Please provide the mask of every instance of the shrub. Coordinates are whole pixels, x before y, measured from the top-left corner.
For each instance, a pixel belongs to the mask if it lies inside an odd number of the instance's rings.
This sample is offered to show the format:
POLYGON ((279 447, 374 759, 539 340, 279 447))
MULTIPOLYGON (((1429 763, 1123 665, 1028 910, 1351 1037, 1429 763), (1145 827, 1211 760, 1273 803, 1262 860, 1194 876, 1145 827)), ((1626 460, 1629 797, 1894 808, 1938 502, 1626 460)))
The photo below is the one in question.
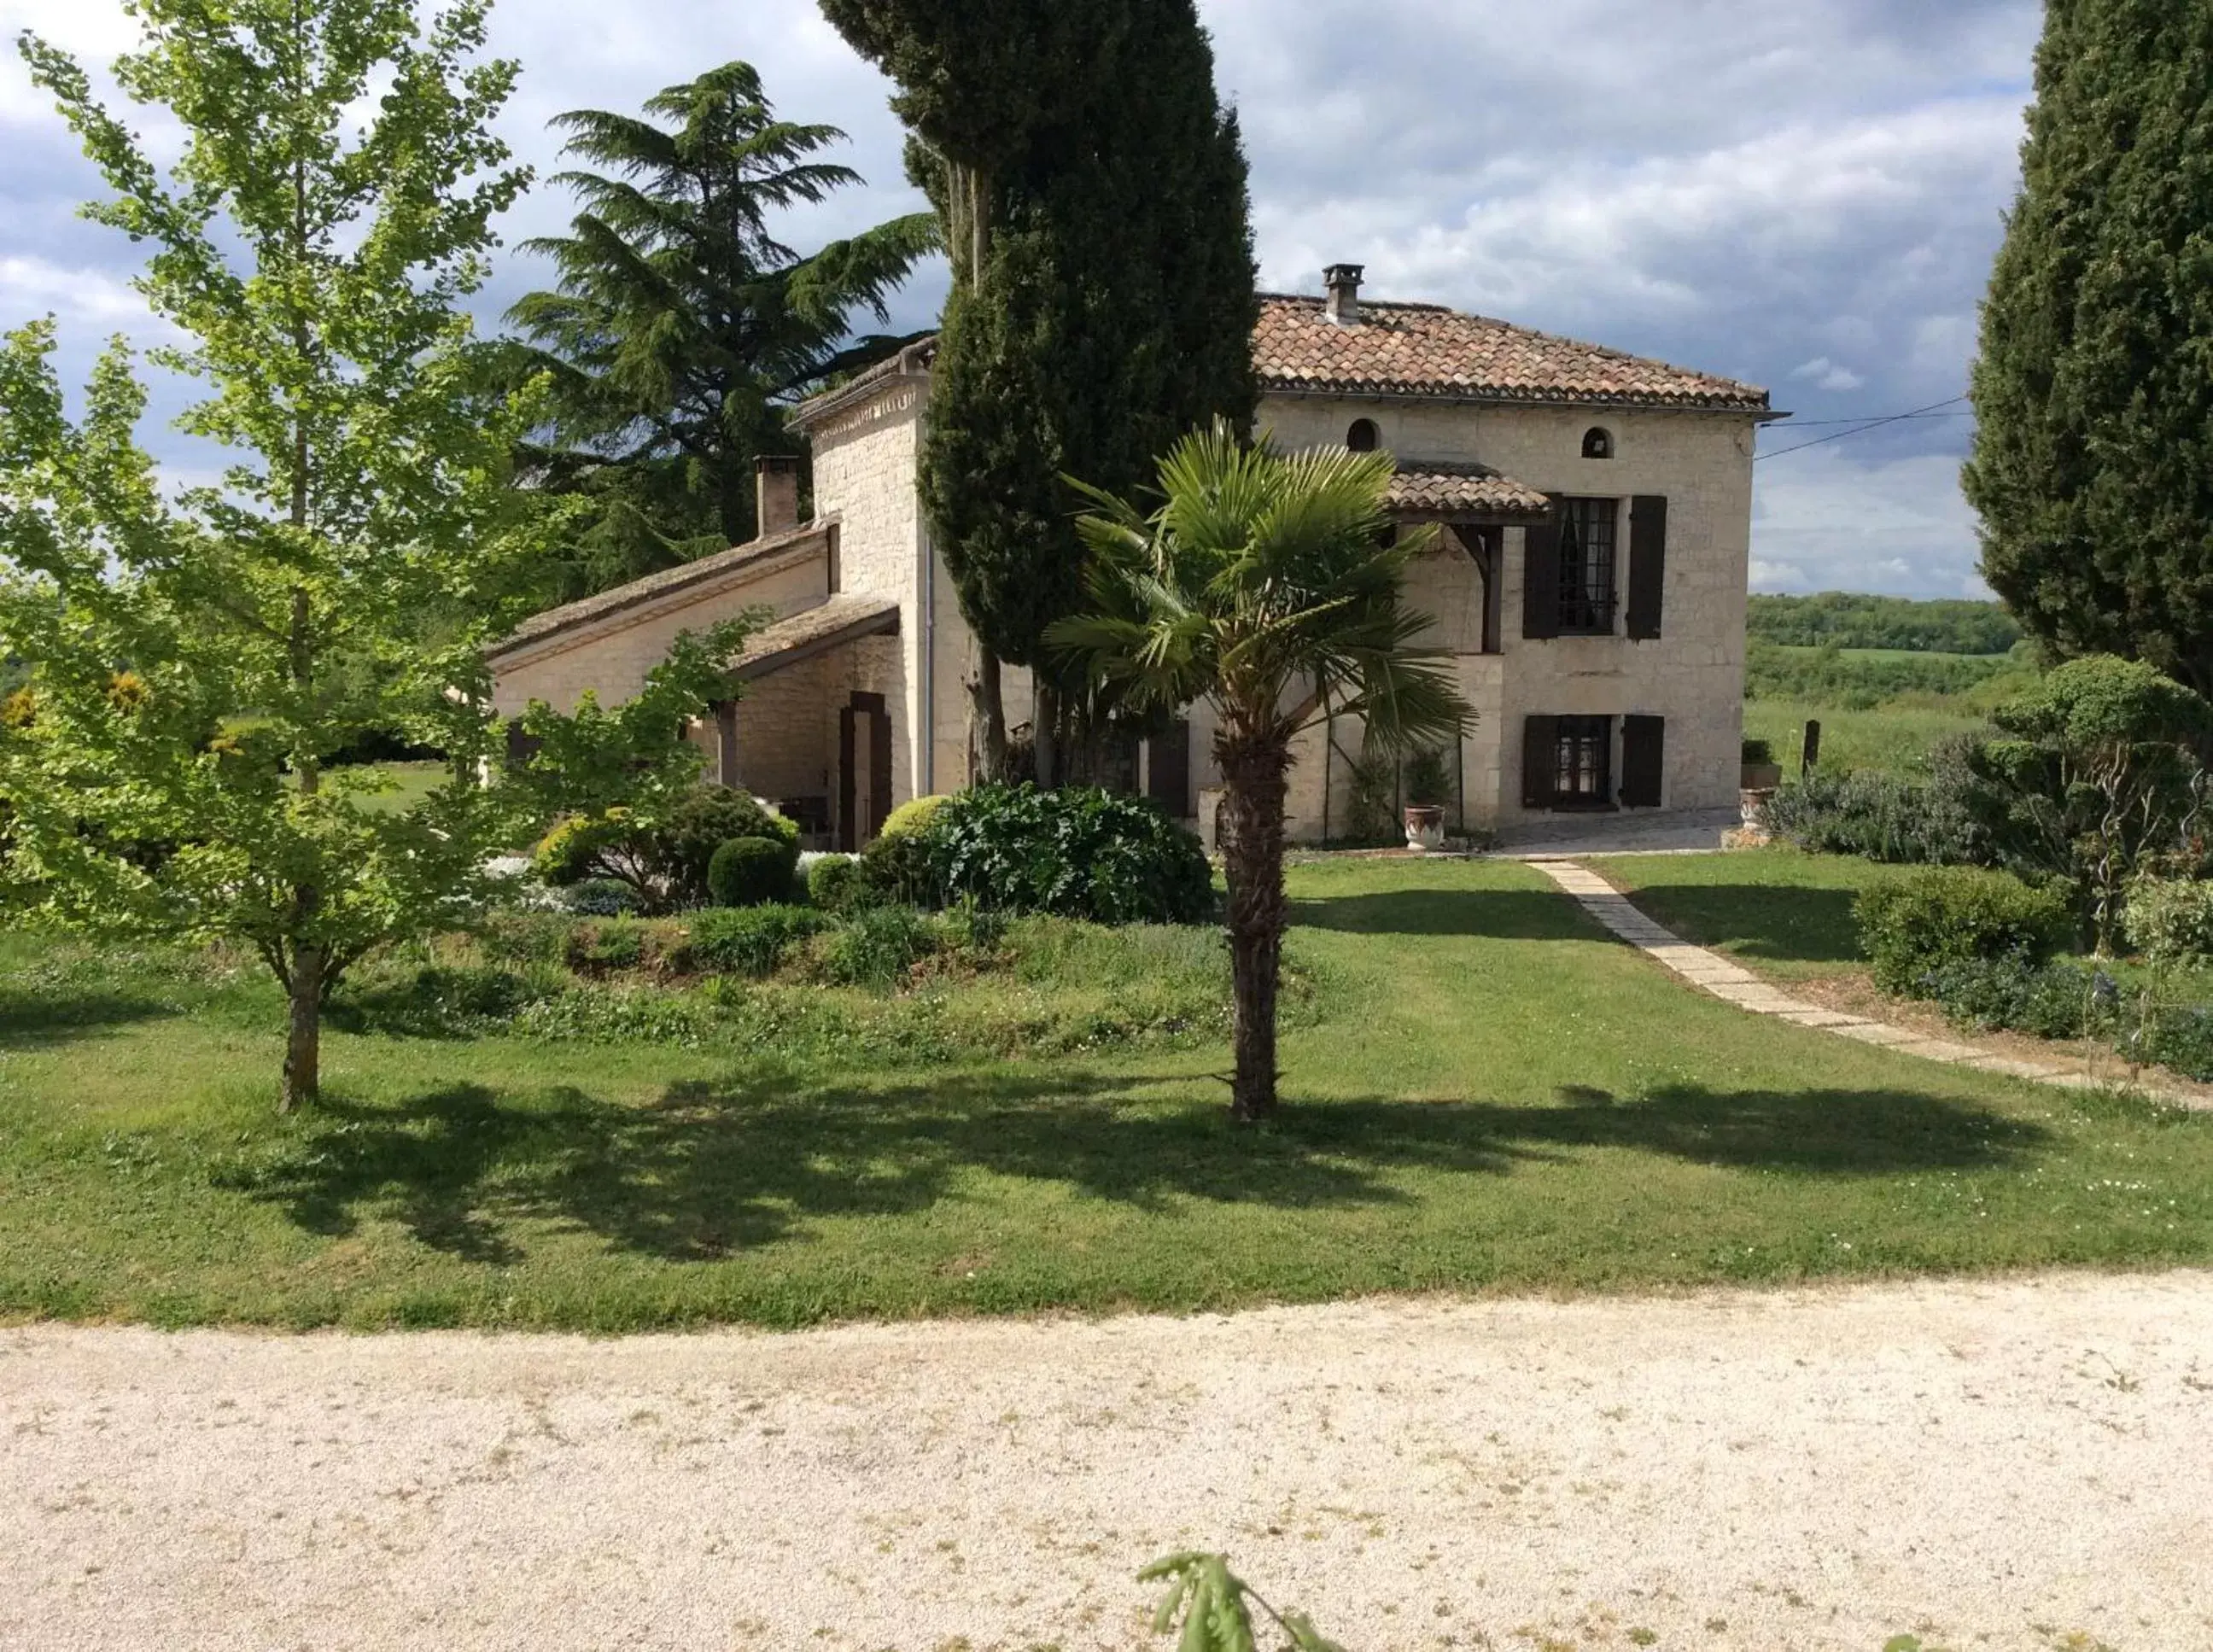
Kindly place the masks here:
POLYGON ((608 817, 571 816, 558 820, 536 846, 533 855, 533 871, 541 881, 556 888, 574 885, 591 875, 593 863, 608 826, 608 817))
POLYGON ((1747 765, 1772 764, 1775 760, 1771 743, 1763 738, 1746 738, 1741 741, 1741 764, 1747 765))
POLYGON ((557 964, 564 958, 571 923, 566 915, 546 912, 506 912, 494 915, 485 923, 479 936, 479 944, 485 958, 500 964, 557 964))
POLYGON ((651 833, 651 861, 676 905, 696 905, 710 898, 709 878, 711 862, 722 845, 735 839, 759 838, 783 846, 783 870, 771 899, 787 890, 798 855, 798 824, 768 808, 744 791, 718 785, 703 785, 684 797, 651 833))
POLYGON ((783 841, 759 837, 741 837, 722 844, 710 859, 706 880, 708 893, 715 906, 747 907, 779 900, 790 893, 796 850, 783 841))
POLYGON ((1872 962, 1876 983, 1887 992, 1914 994, 1929 972, 1960 960, 2013 957, 2032 966, 2041 961, 2062 944, 2072 928, 2067 904, 2056 892, 2032 887, 2009 875, 1963 868, 1930 868, 1862 890, 1854 907, 1862 948, 1872 962))
POLYGON ((981 905, 1076 917, 1106 924, 1199 922, 1213 910, 1211 873, 1197 838, 1150 802, 1086 787, 1043 792, 1027 785, 981 785, 951 799, 936 813, 925 839, 940 900, 972 899, 981 905))
POLYGON ((604 923, 580 926, 570 934, 566 957, 571 966, 581 971, 600 972, 639 969, 648 960, 647 932, 643 925, 633 918, 620 917, 604 923))
POLYGON ((939 939, 929 922, 910 906, 891 905, 863 909, 831 933, 820 957, 824 975, 835 984, 887 989, 895 984, 912 966, 936 950, 939 939))
POLYGON ((892 810, 887 818, 878 835, 882 838, 897 838, 924 834, 938 811, 948 800, 948 795, 940 794, 916 797, 892 810))
POLYGON ((759 977, 773 974, 793 944, 820 931, 828 922, 822 914, 804 907, 777 904, 755 905, 736 910, 708 910, 691 919, 686 960, 691 967, 759 977))
POLYGON ((2159 1064, 2199 1082, 2213 1082, 2213 1007, 2193 1005, 2163 1009, 2148 1016, 2141 1028, 2123 1047, 2137 1059, 2159 1064))
POLYGON ((2013 1030, 2054 1040, 2080 1038, 2109 1023, 2119 1010, 2119 990, 2109 977, 2082 965, 2064 960, 2035 965, 2018 956, 1958 960, 1925 970, 1916 987, 1917 995, 1936 1001, 1954 1022, 1966 1028, 2013 1030))
POLYGON ((797 856, 797 824, 768 809, 743 791, 710 785, 696 788, 651 820, 622 808, 562 820, 550 831, 533 855, 533 869, 540 878, 557 887, 589 878, 617 880, 635 892, 640 907, 648 911, 702 905, 709 898, 708 869, 715 852, 726 841, 751 836, 786 845, 786 885, 797 856))
POLYGON ((1837 774, 1817 771, 1782 784, 1764 808, 1762 818, 1769 831, 1812 852, 1854 854, 1883 863, 1941 865, 1986 864, 1991 856, 1987 834, 1978 826, 1964 796, 1966 748, 1955 741, 1931 756, 1932 776, 1924 780, 1868 770, 1837 774))
POLYGON ((643 905, 637 890, 629 884, 610 878, 589 878, 573 883, 562 892, 562 904, 569 912, 582 917, 612 917, 637 914, 643 905))
POLYGON ((2213 962, 2213 884, 2198 881, 2140 878, 2129 887, 2124 924, 2128 941, 2152 964, 2164 966, 2198 965, 2213 962))
POLYGON ((931 836, 909 833, 897 836, 880 836, 864 849, 858 863, 862 905, 891 904, 933 906, 942 904, 945 895, 937 850, 931 836))
POLYGON ((844 855, 825 855, 814 861, 806 869, 808 897, 814 905, 826 912, 839 913, 849 911, 865 903, 866 889, 860 863, 857 857, 844 855))

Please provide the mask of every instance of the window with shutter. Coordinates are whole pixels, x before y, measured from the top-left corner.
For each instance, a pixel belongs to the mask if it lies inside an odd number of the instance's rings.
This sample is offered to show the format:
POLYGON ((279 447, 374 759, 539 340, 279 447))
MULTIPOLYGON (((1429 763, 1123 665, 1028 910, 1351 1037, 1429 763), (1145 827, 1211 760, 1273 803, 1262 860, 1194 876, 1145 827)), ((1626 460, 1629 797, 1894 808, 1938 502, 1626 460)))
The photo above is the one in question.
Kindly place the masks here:
POLYGON ((1658 716, 1631 715, 1624 718, 1623 728, 1620 803, 1628 808, 1658 808, 1661 806, 1664 768, 1664 719, 1658 716))
POLYGON ((1619 502, 1613 499, 1576 497, 1561 500, 1557 513, 1558 609, 1556 635, 1613 635, 1617 597, 1616 534, 1619 502))
POLYGON ((1667 531, 1667 499, 1662 496, 1637 496, 1631 503, 1630 572, 1625 631, 1632 640, 1655 640, 1661 637, 1667 531))

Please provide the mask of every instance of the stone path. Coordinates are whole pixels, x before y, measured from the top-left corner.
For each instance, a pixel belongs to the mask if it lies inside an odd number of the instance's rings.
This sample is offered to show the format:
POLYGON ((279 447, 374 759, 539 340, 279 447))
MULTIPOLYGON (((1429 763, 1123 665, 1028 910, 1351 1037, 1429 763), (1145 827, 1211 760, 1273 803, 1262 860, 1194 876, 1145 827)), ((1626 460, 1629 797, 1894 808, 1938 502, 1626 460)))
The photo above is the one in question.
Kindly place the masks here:
MULTIPOLYGON (((1592 871, 1571 860, 1530 862, 1617 936, 1643 951, 1690 983, 1741 1009, 1931 1060, 2073 1088, 2100 1088, 2112 1081, 2078 1066, 2023 1060, 1967 1043, 1953 1041, 1796 999, 1714 951, 1690 944, 1637 908, 1631 900, 1592 871)), ((2133 1087, 2153 1099, 2172 1106, 2204 1109, 2208 1104, 2196 1096, 2140 1082, 2133 1087)))

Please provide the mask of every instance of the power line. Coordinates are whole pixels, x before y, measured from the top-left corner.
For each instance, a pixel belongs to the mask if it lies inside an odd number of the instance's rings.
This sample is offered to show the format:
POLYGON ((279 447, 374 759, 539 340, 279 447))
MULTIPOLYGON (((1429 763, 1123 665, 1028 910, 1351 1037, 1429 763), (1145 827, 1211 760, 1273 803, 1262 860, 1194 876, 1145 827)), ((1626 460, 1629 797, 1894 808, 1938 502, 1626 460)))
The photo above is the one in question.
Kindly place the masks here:
POLYGON ((1970 399, 1966 395, 1961 394, 1932 405, 1903 413, 1874 419, 1812 441, 1756 456, 1755 461, 1801 451, 1886 425, 1927 416, 1970 399))
MULTIPOLYGON (((1786 423, 1779 423, 1769 428, 1787 430, 1844 425, 1863 425, 1883 416, 1860 416, 1856 418, 1820 420, 1801 420, 1793 418, 1786 423)), ((1954 411, 1912 413, 1890 416, 1895 419, 1943 419, 1973 417, 1972 410, 1954 411)))

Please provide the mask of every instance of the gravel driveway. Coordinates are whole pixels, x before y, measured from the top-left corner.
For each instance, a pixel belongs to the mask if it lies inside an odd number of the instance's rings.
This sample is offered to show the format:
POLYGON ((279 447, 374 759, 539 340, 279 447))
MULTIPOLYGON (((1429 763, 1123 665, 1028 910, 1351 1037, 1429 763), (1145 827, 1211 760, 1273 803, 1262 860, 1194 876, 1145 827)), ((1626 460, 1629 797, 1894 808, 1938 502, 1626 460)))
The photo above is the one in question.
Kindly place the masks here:
POLYGON ((1369 1302, 1219 1318, 934 1324, 608 1341, 448 1334, 295 1338, 50 1327, 0 1331, 0 1645, 10 1649, 1127 1649, 1141 1644, 1137 1566, 1174 1546, 1222 1546, 1271 1599, 1300 1604, 1350 1648, 1841 1648, 1869 1652, 1908 1629, 1944 1647, 2201 1651, 2213 1644, 2213 1275, 2189 1273, 1596 1301, 1369 1302))

